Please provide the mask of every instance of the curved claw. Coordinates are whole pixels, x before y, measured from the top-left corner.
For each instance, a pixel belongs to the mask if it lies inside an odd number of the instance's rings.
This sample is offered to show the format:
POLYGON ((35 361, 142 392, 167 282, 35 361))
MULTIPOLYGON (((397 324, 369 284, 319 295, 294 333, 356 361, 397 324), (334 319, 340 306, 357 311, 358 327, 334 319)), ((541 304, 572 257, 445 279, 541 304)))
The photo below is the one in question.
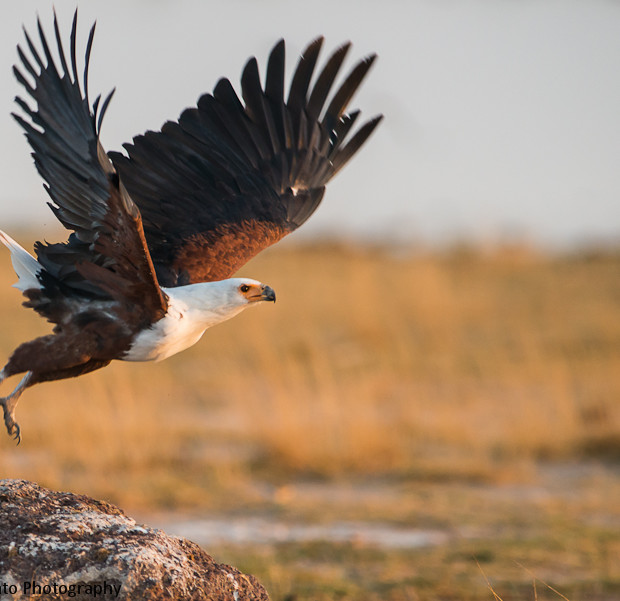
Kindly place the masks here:
POLYGON ((18 446, 21 441, 21 429, 18 423, 14 420, 12 408, 7 406, 6 399, 0 399, 0 403, 4 410, 4 420, 7 432, 14 440, 17 440, 18 446))
MULTIPOLYGON (((19 425, 15 421, 13 429, 14 431, 13 435, 13 439, 17 441, 16 446, 18 446, 21 442, 21 429, 19 425)), ((11 434, 11 432, 8 433, 11 434)))
POLYGON ((15 389, 9 396, 0 398, 0 405, 3 409, 5 426, 9 435, 13 437, 13 439, 17 441, 17 445, 19 445, 21 441, 21 429, 19 425, 15 420, 14 415, 16 405, 23 391, 29 384, 32 378, 32 372, 28 371, 17 387, 15 389))

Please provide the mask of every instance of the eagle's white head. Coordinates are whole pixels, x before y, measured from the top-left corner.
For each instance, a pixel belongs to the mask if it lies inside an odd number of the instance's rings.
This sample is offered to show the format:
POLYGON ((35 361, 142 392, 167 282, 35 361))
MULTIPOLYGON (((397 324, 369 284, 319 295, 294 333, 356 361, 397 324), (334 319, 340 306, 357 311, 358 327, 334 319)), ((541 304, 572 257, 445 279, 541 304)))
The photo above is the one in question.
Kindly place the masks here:
POLYGON ((231 278, 212 284, 218 284, 213 289, 217 288, 217 293, 221 294, 226 300, 229 306, 239 306, 244 307, 251 304, 257 303, 262 301, 275 302, 276 298, 275 292, 271 287, 256 280, 245 278, 231 278))
POLYGON ((202 313, 209 321, 218 322, 230 318, 249 306, 265 301, 275 302, 276 298, 275 292, 271 287, 256 280, 248 278, 231 278, 213 282, 204 282, 171 288, 161 288, 169 296, 169 312, 177 307, 181 309, 184 304, 190 312, 202 313))

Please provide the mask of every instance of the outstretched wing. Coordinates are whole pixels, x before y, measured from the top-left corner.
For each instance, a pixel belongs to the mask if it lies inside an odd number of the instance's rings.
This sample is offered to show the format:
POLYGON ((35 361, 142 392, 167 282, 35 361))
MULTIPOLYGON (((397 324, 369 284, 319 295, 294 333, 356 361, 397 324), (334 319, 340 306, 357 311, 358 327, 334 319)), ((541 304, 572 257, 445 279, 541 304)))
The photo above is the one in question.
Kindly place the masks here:
POLYGON ((101 98, 96 98, 91 110, 87 92, 88 67, 95 27, 91 28, 86 49, 84 73, 84 95, 79 83, 76 55, 77 10, 71 30, 70 65, 63 49, 56 16, 54 20, 55 37, 61 69, 57 68, 39 20, 37 21, 42 55, 24 29, 30 59, 19 45, 20 68, 14 67, 15 76, 36 105, 34 110, 20 96, 15 99, 27 117, 13 115, 23 129, 32 148, 35 165, 46 182, 45 187, 52 201, 49 205, 62 224, 73 232, 66 243, 52 244, 37 242, 35 248, 39 263, 45 268, 40 277, 44 292, 47 285, 57 291, 59 286, 68 293, 85 297, 117 300, 138 313, 136 321, 147 322, 155 321, 165 313, 166 301, 158 285, 144 237, 140 213, 120 182, 112 164, 99 143, 99 131, 103 117, 113 92, 109 94, 99 109, 101 98))
POLYGON ((177 122, 167 122, 160 132, 148 132, 123 146, 128 154, 109 153, 124 184, 141 211, 146 239, 160 284, 170 286, 227 278, 258 252, 299 227, 315 210, 323 197, 325 185, 358 150, 380 121, 381 115, 369 121, 349 136, 360 111, 345 114, 346 107, 375 59, 373 55, 359 62, 327 101, 350 44, 344 44, 333 53, 311 87, 311 82, 323 39, 318 37, 303 52, 293 76, 287 101, 284 97, 285 46, 283 39, 273 48, 268 61, 265 87, 261 83, 256 59, 252 57, 245 66, 241 80, 243 103, 237 96, 229 80, 221 78, 212 94, 203 94, 195 108, 185 109, 177 122))

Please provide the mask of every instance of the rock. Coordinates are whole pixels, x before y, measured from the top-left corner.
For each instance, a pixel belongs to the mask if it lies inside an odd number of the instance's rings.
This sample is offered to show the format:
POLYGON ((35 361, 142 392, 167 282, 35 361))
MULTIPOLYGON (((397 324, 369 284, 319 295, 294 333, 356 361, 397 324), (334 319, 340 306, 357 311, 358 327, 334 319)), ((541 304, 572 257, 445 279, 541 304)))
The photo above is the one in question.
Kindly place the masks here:
POLYGON ((267 593, 254 577, 243 574, 233 567, 217 563, 197 545, 185 539, 169 536, 162 531, 139 525, 115 506, 84 496, 48 490, 30 482, 19 480, 0 480, 0 599, 27 599, 31 597, 40 600, 64 599, 87 600, 199 600, 220 601, 268 600, 267 593))

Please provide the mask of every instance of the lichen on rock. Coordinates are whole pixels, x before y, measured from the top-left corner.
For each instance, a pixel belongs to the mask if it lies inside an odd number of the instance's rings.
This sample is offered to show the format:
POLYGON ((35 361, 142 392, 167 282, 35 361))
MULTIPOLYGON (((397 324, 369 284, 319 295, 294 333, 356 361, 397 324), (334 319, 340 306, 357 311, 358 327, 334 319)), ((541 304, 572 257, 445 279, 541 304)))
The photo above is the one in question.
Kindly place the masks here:
POLYGON ((243 574, 235 568, 218 563, 199 546, 185 539, 169 536, 163 531, 139 525, 114 505, 71 493, 52 491, 23 480, 0 480, 0 599, 27 599, 31 597, 43 600, 61 599, 92 600, 177 600, 240 601, 246 600, 268 601, 267 593, 254 577, 243 574))

